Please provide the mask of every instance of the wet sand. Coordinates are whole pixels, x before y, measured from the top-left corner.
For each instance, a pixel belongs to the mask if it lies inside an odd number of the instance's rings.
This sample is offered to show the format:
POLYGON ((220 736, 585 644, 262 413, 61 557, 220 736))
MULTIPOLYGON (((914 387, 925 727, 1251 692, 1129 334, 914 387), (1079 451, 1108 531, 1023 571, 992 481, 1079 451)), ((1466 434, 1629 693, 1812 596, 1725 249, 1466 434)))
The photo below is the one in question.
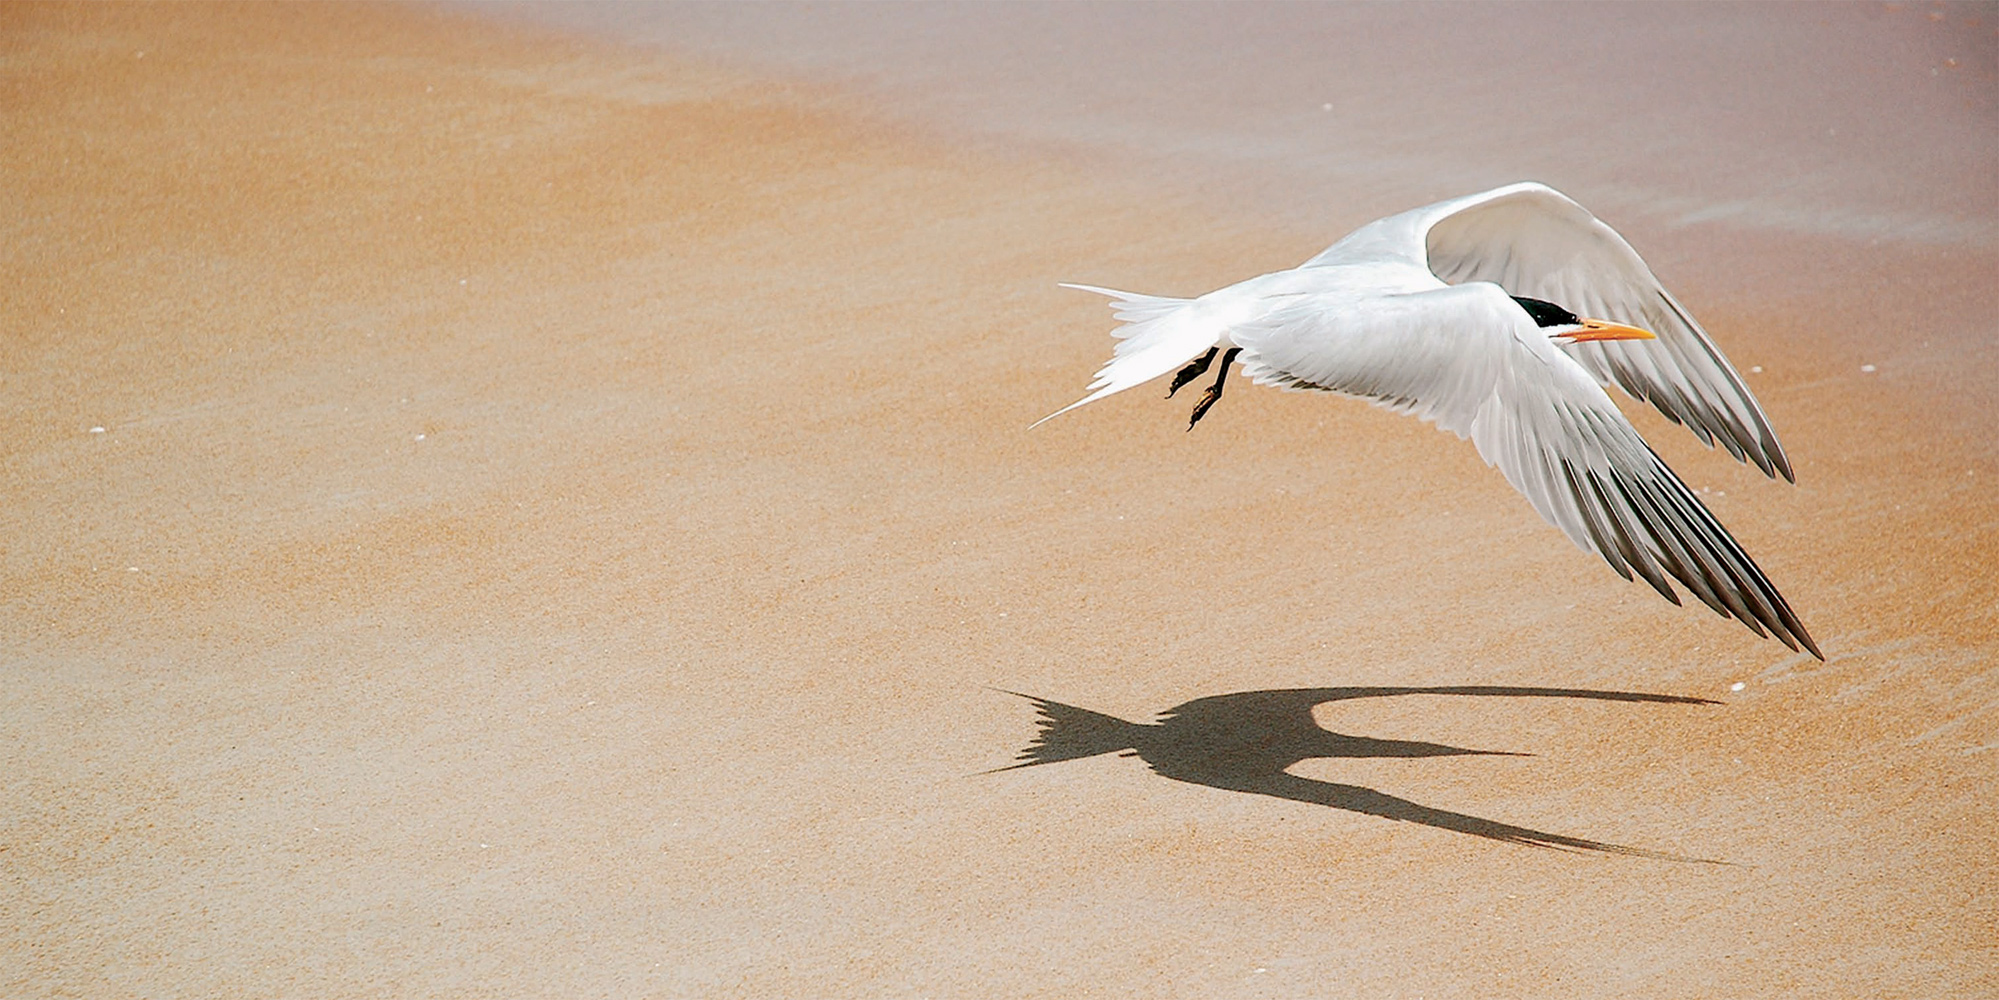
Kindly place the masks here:
MULTIPOLYGON (((10 6, 0 10, 0 183, 12 194, 0 352, 0 632, 10 639, 0 703, 0 992, 10 996, 1076 996, 1977 996, 1999 991, 1999 819, 1999 506, 1992 499, 1994 220, 1977 137, 1925 167, 1925 194, 1857 196, 1876 229, 1793 226, 1604 189, 1624 228, 1752 378, 1798 469, 1798 486, 1771 483, 1635 406, 1633 420, 1777 582, 1829 656, 1820 664, 1698 608, 1674 608, 1566 544, 1459 441, 1359 402, 1236 386, 1192 435, 1184 402, 1137 390, 1028 432, 1026 424, 1074 398, 1109 347, 1107 312, 1059 279, 1186 295, 1304 259, 1348 225, 1413 204, 1389 181, 1362 181, 1330 218, 1279 219, 1254 192, 1203 198, 1188 176, 1135 176, 1061 143, 962 137, 824 83, 422 8, 10 6), (1212 695, 1397 686, 1476 687, 1470 692, 1339 699, 1311 711, 1338 733, 1532 756, 1338 757, 1173 781, 1116 752, 1000 773, 1038 732, 1028 694, 1134 721, 1212 695), (1539 847, 1492 836, 1497 824, 1719 864, 1539 847), (1496 687, 1669 694, 1713 704, 1503 695, 1496 687)), ((1226 736, 1291 737, 1295 698, 1232 698, 1226 736)), ((1973 126, 1990 127, 1991 43, 1961 56, 1973 126)), ((1982 8, 1939 8, 1965 38, 1999 25, 1982 8)), ((1198 735, 1152 756, 1208 767, 1198 735)))

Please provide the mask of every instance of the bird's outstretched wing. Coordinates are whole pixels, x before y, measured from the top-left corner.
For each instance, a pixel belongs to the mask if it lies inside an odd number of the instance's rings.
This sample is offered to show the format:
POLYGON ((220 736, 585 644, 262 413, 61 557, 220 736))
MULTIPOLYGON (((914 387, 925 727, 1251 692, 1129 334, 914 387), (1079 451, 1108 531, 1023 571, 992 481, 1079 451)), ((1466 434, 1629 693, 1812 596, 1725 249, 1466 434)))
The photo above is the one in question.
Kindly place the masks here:
POLYGON ((1716 612, 1743 621, 1751 630, 1821 654, 1782 596, 1727 531, 1646 444, 1580 363, 1559 348, 1523 329, 1524 315, 1492 285, 1480 284, 1376 297, 1345 305, 1308 295, 1235 332, 1251 351, 1244 371, 1258 382, 1356 395, 1429 420, 1472 441, 1488 464, 1495 465, 1544 518, 1629 580, 1636 573, 1676 605, 1680 601, 1669 581, 1677 580, 1716 612))
POLYGON ((1767 475, 1796 480, 1787 457, 1758 402, 1707 333, 1659 282, 1646 264, 1619 234, 1563 194, 1538 183, 1521 183, 1442 203, 1412 214, 1429 224, 1422 233, 1431 271, 1450 284, 1489 280, 1515 295, 1550 301, 1582 315, 1641 327, 1657 334, 1657 340, 1580 343, 1564 348, 1603 385, 1613 382, 1695 433, 1705 444, 1719 443, 1737 459, 1751 461, 1767 475))

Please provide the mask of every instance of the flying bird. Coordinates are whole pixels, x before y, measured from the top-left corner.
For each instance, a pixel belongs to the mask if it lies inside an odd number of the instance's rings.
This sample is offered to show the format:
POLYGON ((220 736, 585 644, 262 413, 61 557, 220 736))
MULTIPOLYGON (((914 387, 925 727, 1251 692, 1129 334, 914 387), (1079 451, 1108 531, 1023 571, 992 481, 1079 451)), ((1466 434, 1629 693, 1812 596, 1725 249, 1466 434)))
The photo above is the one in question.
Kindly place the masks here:
POLYGON ((1297 268, 1261 275, 1189 300, 1064 284, 1111 297, 1120 341, 1084 397, 1046 419, 1177 370, 1168 397, 1220 362, 1220 373, 1193 408, 1190 431, 1220 398, 1231 363, 1257 383, 1346 394, 1428 420, 1472 443, 1548 521, 1628 580, 1637 575, 1677 606, 1676 580, 1716 612, 1823 660, 1823 655, 1779 592, 1715 517, 1646 444, 1603 389, 1611 383, 1768 475, 1796 482, 1791 466, 1759 404, 1720 350, 1622 237, 1568 197, 1543 184, 1514 184, 1396 214, 1365 225, 1297 268))

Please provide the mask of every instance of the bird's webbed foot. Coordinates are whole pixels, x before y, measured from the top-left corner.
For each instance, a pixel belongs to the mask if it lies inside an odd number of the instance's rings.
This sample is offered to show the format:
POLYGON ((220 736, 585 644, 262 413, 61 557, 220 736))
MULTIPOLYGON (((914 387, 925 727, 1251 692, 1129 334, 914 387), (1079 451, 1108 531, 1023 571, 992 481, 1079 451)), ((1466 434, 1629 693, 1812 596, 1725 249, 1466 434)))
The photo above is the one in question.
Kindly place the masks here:
POLYGON ((1167 398, 1171 398, 1181 388, 1206 371, 1219 351, 1219 347, 1210 347, 1204 355, 1190 362, 1178 372, 1170 384, 1167 398))
MULTIPOLYGON (((1230 365, 1242 348, 1232 346, 1222 358, 1219 375, 1197 402, 1190 419, 1188 430, 1192 430, 1221 396, 1230 365)), ((1202 362, 1204 368, 1207 360, 1205 357, 1202 362)), ((1210 351, 1211 357, 1215 348, 1210 351)))

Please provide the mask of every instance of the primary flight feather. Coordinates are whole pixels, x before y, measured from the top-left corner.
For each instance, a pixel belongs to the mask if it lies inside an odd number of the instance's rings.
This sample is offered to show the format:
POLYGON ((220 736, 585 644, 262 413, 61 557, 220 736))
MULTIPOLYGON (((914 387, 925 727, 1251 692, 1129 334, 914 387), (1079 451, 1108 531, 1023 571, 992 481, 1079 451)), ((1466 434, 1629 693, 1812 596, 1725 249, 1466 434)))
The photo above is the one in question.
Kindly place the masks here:
POLYGON ((1267 274, 1188 300, 1072 285, 1113 298, 1120 343, 1083 398, 1045 419, 1179 369, 1168 396, 1221 360, 1221 373, 1195 406, 1190 430, 1219 398, 1232 361, 1258 383, 1352 395, 1435 422, 1472 443, 1547 520, 1628 579, 1637 575, 1677 605, 1676 580, 1716 612, 1824 658, 1777 589, 1701 502, 1648 447, 1603 390, 1611 382, 1768 475, 1794 480, 1790 463, 1756 400, 1714 343, 1620 236, 1572 200, 1543 184, 1520 183, 1400 213, 1364 226, 1297 268, 1267 274))

